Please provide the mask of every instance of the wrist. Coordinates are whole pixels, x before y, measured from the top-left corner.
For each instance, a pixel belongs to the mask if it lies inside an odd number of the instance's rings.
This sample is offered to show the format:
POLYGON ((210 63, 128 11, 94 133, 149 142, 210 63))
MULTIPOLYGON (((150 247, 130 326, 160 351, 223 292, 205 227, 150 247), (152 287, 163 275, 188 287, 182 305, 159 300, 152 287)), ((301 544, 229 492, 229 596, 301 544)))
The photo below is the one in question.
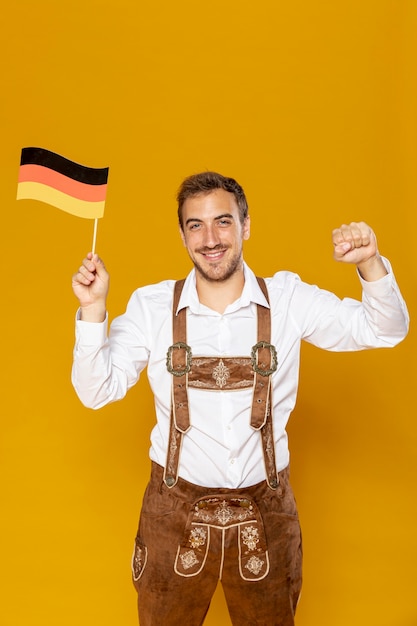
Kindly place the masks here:
POLYGON ((364 261, 357 264, 357 268, 361 277, 366 281, 370 282, 378 280, 389 274, 379 254, 377 254, 364 261))
POLYGON ((106 316, 106 307, 105 303, 95 303, 88 305, 84 306, 80 306, 80 320, 87 322, 97 323, 101 323, 105 320, 106 316))

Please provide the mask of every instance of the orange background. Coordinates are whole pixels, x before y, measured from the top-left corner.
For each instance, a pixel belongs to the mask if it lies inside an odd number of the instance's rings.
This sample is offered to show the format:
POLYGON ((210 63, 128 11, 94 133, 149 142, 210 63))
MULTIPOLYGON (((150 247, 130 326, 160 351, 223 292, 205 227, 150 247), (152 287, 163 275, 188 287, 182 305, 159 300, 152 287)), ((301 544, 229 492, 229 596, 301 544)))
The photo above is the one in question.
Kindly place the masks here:
MULTIPOLYGON (((417 6, 414 0, 315 0, 198 3, 187 0, 158 4, 127 0, 21 1, 3 6, 1 48, 1 183, 2 345, 0 462, 1 530, 1 626, 135 626, 136 608, 129 568, 141 498, 149 473, 148 436, 153 423, 152 401, 145 377, 124 401, 94 413, 82 407, 69 384, 75 302, 69 278, 91 246, 93 224, 34 201, 15 201, 20 153, 23 146, 42 146, 91 167, 111 167, 105 216, 99 223, 98 248, 112 274, 110 316, 121 313, 132 290, 141 284, 185 275, 190 265, 177 233, 175 192, 184 176, 209 167, 238 179, 247 191, 252 218, 252 236, 245 249, 246 260, 262 276, 285 268, 340 295, 360 296, 354 269, 332 262, 330 230, 345 221, 366 220, 376 229, 382 253, 391 259, 413 318, 416 311, 417 153, 416 96, 417 6)), ((299 401, 290 424, 292 480, 299 505, 305 548, 304 586, 296 626, 416 626, 417 614, 415 598, 416 524, 416 335, 412 325, 409 337, 396 350, 334 355, 304 346, 299 401)), ((220 590, 205 621, 208 626, 230 625, 220 590)))

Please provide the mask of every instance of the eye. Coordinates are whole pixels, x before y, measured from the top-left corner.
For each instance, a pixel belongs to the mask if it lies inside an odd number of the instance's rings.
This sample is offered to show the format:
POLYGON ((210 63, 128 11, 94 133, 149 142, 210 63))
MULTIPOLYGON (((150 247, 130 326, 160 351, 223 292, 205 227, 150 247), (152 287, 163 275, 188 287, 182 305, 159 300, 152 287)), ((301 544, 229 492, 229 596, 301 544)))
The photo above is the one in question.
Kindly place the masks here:
POLYGON ((224 227, 231 225, 231 220, 225 218, 218 221, 219 226, 224 227))
POLYGON ((189 225, 189 230, 193 231, 198 229, 199 227, 200 229, 201 224, 197 223, 193 223, 189 225))

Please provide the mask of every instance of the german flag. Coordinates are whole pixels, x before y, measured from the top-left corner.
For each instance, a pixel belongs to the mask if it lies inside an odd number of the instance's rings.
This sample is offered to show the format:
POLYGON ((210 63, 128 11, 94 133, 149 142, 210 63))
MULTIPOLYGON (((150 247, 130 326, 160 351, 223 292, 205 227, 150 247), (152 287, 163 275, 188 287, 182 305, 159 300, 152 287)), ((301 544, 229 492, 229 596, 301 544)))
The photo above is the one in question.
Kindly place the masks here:
POLYGON ((34 199, 51 205, 76 216, 91 219, 101 218, 104 213, 109 168, 92 168, 81 165, 46 149, 34 147, 22 148, 18 182, 17 199, 34 199))

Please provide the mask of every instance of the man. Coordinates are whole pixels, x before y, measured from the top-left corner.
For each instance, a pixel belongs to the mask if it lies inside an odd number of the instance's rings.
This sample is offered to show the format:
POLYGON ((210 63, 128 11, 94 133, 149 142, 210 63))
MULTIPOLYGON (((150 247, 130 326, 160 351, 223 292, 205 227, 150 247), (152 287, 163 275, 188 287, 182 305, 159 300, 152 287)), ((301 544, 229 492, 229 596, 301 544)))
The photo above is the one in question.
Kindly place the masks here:
POLYGON ((334 259, 356 265, 363 288, 363 302, 348 299, 341 301, 335 295, 302 282, 296 275, 281 271, 265 281, 258 279, 243 261, 242 244, 250 235, 250 220, 244 191, 236 181, 209 171, 186 178, 178 192, 178 213, 181 238, 195 267, 183 283, 170 280, 135 290, 124 314, 113 321, 108 339, 106 335, 106 300, 110 278, 100 257, 89 254, 73 278, 73 289, 80 302, 72 381, 83 404, 94 409, 123 397, 146 366, 154 395, 157 421, 151 435, 151 477, 144 498, 132 565, 134 583, 138 593, 140 626, 202 625, 217 583, 221 579, 232 622, 237 625, 292 626, 301 586, 301 539, 296 506, 288 478, 289 455, 285 428, 296 399, 301 339, 328 350, 345 351, 394 346, 408 334, 408 313, 387 260, 380 258, 374 233, 365 223, 346 224, 333 231, 334 259))

